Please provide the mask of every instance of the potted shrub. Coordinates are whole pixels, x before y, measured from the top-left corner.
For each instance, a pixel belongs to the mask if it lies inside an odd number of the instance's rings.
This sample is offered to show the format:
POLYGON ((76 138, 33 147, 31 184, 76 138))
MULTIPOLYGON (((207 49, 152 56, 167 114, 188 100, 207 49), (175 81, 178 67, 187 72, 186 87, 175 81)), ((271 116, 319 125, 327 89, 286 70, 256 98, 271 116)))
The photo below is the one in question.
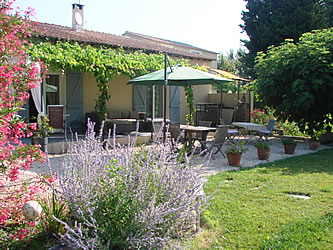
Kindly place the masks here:
POLYGON ((32 140, 32 144, 35 145, 40 144, 41 146, 41 150, 45 152, 45 150, 48 144, 48 138, 49 134, 53 133, 55 129, 49 125, 49 120, 47 116, 44 116, 42 115, 37 118, 37 127, 35 131, 33 133, 32 140))
POLYGON ((261 160, 268 160, 268 159, 270 155, 270 146, 268 142, 264 141, 257 141, 255 145, 256 149, 257 147, 257 151, 258 159, 261 160))
POLYGON ((320 133, 316 131, 313 131, 311 137, 309 141, 309 149, 312 150, 316 150, 320 147, 320 143, 319 139, 320 133))
POLYGON ((239 166, 242 154, 242 153, 247 151, 247 148, 244 146, 245 142, 243 141, 244 142, 240 142, 232 144, 225 150, 226 155, 227 153, 228 162, 230 166, 239 166))
POLYGON ((286 154, 294 154, 297 143, 293 138, 285 138, 283 139, 282 140, 282 144, 284 145, 284 149, 286 154))

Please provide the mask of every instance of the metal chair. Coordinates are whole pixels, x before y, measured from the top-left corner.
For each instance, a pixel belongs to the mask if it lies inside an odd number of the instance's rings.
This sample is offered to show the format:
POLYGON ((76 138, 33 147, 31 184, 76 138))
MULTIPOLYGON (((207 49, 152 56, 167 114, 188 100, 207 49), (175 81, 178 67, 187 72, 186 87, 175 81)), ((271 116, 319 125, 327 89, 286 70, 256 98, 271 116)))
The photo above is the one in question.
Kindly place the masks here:
POLYGON ((210 127, 211 127, 212 123, 212 121, 206 121, 200 120, 198 123, 199 126, 210 127))
POLYGON ((266 127, 268 129, 266 130, 260 130, 256 131, 256 135, 260 136, 259 137, 259 140, 264 141, 269 141, 268 138, 271 135, 275 125, 276 121, 277 120, 270 119, 266 127))
POLYGON ((163 125, 164 123, 159 121, 157 122, 153 121, 152 123, 153 133, 154 135, 152 139, 155 141, 158 140, 163 139, 163 125))
POLYGON ((212 159, 214 159, 213 155, 215 155, 220 152, 224 157, 226 157, 224 153, 222 151, 222 147, 224 143, 228 137, 228 130, 229 126, 225 125, 222 125, 217 128, 215 137, 213 141, 200 141, 201 144, 204 149, 207 150, 208 153, 211 153, 214 148, 216 148, 216 150, 212 155, 212 159))
POLYGON ((235 143, 235 137, 239 135, 239 131, 235 129, 228 129, 228 133, 227 140, 231 142, 231 143, 235 143))
POLYGON ((181 134, 180 124, 170 124, 169 127, 169 131, 171 138, 171 143, 173 148, 175 148, 175 147, 178 142, 183 143, 185 142, 184 134, 182 132, 181 134))

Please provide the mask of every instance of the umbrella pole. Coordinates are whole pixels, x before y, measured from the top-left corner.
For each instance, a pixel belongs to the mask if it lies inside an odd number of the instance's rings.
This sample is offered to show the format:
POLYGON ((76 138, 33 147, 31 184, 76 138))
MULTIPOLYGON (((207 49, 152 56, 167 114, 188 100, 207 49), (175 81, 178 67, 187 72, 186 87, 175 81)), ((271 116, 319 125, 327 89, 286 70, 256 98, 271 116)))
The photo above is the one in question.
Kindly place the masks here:
POLYGON ((250 123, 251 121, 251 91, 252 90, 248 89, 249 95, 249 106, 248 113, 249 119, 248 119, 250 123))
POLYGON ((151 108, 151 140, 153 140, 153 132, 157 133, 156 132, 155 130, 154 132, 154 127, 153 123, 155 118, 155 111, 154 113, 155 109, 155 85, 152 85, 151 94, 151 101, 152 99, 151 108))
POLYGON ((163 113, 163 120, 164 124, 163 129, 163 142, 165 142, 166 138, 166 91, 168 82, 167 77, 167 53, 165 53, 164 58, 164 80, 163 97, 164 97, 163 100, 164 104, 163 113))
POLYGON ((224 119, 222 118, 223 112, 222 108, 223 102, 223 85, 221 82, 220 87, 220 94, 221 94, 220 98, 220 102, 219 115, 218 122, 217 120, 217 125, 221 124, 220 123, 220 119, 224 119))

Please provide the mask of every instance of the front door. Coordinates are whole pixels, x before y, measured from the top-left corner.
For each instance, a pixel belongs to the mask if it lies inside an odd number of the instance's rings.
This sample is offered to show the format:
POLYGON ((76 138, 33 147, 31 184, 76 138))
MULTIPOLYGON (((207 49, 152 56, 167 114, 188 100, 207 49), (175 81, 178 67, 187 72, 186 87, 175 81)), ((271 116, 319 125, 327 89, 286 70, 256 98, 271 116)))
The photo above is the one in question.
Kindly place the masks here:
POLYGON ((82 73, 73 72, 69 72, 66 76, 66 123, 67 129, 71 128, 73 126, 77 127, 77 124, 82 124, 83 120, 83 106, 82 73))

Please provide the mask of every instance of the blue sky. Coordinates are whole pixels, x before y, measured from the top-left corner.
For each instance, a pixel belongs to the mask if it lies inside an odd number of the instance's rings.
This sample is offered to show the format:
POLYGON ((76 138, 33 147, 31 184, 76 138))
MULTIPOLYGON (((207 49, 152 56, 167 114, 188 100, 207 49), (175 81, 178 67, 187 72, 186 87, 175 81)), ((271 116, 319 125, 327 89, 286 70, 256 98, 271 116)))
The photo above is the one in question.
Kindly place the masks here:
MULTIPOLYGON (((248 37, 241 30, 238 25, 242 22, 241 17, 241 11, 245 9, 245 2, 242 0, 208 0, 204 1, 200 0, 122 0, 118 1, 110 0, 81 0, 80 3, 84 5, 85 25, 86 29, 109 33, 117 35, 121 35, 126 31, 130 31, 161 38, 190 44, 198 47, 216 52, 223 52, 233 49, 237 50, 241 45, 240 40, 248 37)), ((37 21, 62 25, 67 26, 71 26, 71 14, 72 16, 71 4, 80 1, 68 0, 16 0, 16 5, 24 10, 29 6, 35 9, 37 21)))

